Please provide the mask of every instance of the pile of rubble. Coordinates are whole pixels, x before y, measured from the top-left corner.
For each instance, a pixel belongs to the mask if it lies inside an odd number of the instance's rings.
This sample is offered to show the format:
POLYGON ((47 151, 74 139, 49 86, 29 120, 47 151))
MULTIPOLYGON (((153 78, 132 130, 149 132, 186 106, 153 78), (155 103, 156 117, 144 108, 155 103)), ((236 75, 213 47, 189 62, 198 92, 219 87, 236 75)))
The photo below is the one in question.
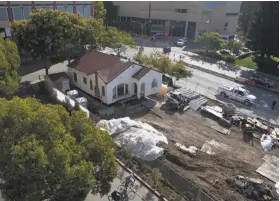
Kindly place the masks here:
POLYGON ((272 191, 272 186, 269 185, 264 183, 263 180, 260 179, 250 178, 242 176, 237 176, 234 182, 236 189, 239 193, 243 194, 247 197, 254 200, 259 201, 272 201, 274 198, 272 191))

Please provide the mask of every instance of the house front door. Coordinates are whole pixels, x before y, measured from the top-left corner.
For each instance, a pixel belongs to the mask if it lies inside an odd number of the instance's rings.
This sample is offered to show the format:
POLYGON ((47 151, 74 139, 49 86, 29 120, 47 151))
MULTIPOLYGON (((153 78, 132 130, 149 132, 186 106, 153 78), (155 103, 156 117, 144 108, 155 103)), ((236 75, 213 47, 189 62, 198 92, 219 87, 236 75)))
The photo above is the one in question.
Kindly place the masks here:
POLYGON ((137 89, 138 87, 136 83, 134 83, 134 95, 137 95, 137 89))
POLYGON ((145 95, 145 83, 143 83, 142 82, 141 87, 140 97, 144 97, 145 95))

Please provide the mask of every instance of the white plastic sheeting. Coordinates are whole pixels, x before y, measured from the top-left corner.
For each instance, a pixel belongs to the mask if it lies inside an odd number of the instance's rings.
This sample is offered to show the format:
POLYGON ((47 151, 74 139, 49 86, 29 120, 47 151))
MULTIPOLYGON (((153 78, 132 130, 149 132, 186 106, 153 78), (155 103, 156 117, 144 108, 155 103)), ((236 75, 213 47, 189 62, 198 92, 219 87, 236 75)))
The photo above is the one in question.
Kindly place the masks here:
POLYGON ((122 147, 126 147, 129 151, 130 149, 132 154, 133 155, 144 160, 150 161, 154 160, 163 155, 164 149, 159 147, 156 145, 158 142, 162 142, 168 144, 167 138, 161 133, 148 124, 137 121, 132 120, 128 117, 116 119, 107 120, 103 120, 99 121, 97 125, 102 129, 106 128, 109 133, 114 139, 117 144, 122 147))
POLYGON ((185 146, 177 142, 176 141, 175 145, 177 148, 184 152, 189 152, 187 153, 195 154, 198 149, 199 148, 197 148, 194 146, 189 146, 189 148, 188 148, 185 146))

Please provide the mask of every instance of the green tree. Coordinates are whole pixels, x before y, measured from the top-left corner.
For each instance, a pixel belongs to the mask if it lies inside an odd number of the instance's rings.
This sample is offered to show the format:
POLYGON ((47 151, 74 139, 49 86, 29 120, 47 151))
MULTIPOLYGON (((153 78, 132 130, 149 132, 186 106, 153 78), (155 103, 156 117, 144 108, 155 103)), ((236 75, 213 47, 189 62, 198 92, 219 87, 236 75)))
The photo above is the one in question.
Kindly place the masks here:
POLYGON ((260 6, 259 7, 259 2, 255 1, 242 1, 241 7, 240 9, 240 13, 238 21, 238 24, 242 31, 244 35, 244 36, 248 37, 249 30, 254 19, 254 13, 258 10, 260 6))
POLYGON ((83 30, 81 33, 81 45, 85 48, 83 49, 94 49, 99 45, 103 45, 105 42, 105 29, 103 25, 101 20, 97 20, 92 18, 90 19, 85 19, 83 22, 83 30), (86 47, 87 45, 87 48, 86 47))
POLYGON ((99 193, 104 196, 110 189, 110 184, 117 175, 117 165, 114 156, 115 152, 114 149, 115 145, 112 139, 107 132, 101 130, 92 122, 87 118, 84 112, 80 111, 73 111, 70 115, 62 105, 43 105, 37 99, 31 98, 21 99, 16 97, 9 101, 5 99, 0 99, 0 175, 1 181, 0 186, 1 194, 5 200, 26 201, 42 200, 47 199, 51 201, 63 201, 83 200, 90 190, 94 194, 99 193))
POLYGON ((185 63, 181 60, 177 62, 176 62, 173 67, 172 71, 172 75, 178 80, 182 78, 190 77, 192 76, 192 72, 186 69, 186 67, 185 63))
POLYGON ((35 58, 40 58, 46 60, 45 66, 46 74, 48 74, 49 63, 48 60, 66 55, 68 48, 70 44, 79 44, 82 29, 81 16, 66 12, 62 12, 58 10, 49 10, 37 9, 30 13, 30 20, 26 22, 27 21, 15 21, 11 27, 12 33, 15 37, 20 49, 32 54, 31 55, 35 58))
POLYGON ((237 54, 238 55, 240 51, 244 46, 241 42, 233 39, 229 40, 227 40, 224 44, 225 48, 229 50, 235 54, 237 54))
POLYGON ((112 48, 118 56, 119 56, 127 50, 127 46, 131 47, 131 48, 135 46, 134 40, 133 39, 130 34, 123 32, 118 31, 116 28, 112 27, 108 27, 108 30, 106 31, 105 38, 105 43, 104 41, 105 46, 112 48))
POLYGON ((18 51, 16 44, 12 41, 8 40, 4 40, 1 36, 0 38, 0 91, 6 95, 12 95, 19 86, 21 78, 18 75, 17 71, 20 65, 20 59, 18 51))
POLYGON ((199 42, 206 51, 207 53, 210 49, 210 51, 216 51, 220 49, 223 44, 223 40, 220 34, 215 32, 207 32, 202 34, 197 37, 196 42, 199 42))
POLYGON ((275 1, 276 2, 270 1, 262 1, 264 2, 259 2, 260 6, 260 9, 256 12, 255 13, 254 20, 252 23, 249 34, 249 44, 253 49, 258 50, 261 52, 261 57, 263 58, 266 54, 269 59, 271 55, 279 57, 279 2, 275 1))
POLYGON ((106 15, 106 9, 104 7, 104 2, 102 1, 94 1, 94 18, 96 19, 100 19, 104 20, 106 15))
POLYGON ((185 63, 181 60, 177 62, 173 63, 168 56, 166 56, 161 53, 157 51, 153 52, 149 56, 143 55, 143 53, 140 49, 139 52, 134 56, 134 60, 138 62, 139 64, 154 68, 165 74, 168 74, 175 77, 177 80, 181 78, 189 77, 193 76, 192 75, 191 71, 187 70, 185 63))

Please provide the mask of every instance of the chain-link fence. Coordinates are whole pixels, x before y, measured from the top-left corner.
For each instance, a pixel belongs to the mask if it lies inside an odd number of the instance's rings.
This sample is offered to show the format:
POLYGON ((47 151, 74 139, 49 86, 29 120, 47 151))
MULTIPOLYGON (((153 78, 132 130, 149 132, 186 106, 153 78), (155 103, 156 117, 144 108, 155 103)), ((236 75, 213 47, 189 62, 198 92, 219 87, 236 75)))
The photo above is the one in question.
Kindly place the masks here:
MULTIPOLYGON (((182 196, 182 200, 193 200, 208 201, 212 201, 219 200, 210 194, 205 192, 204 190, 200 188, 192 181, 184 177, 171 167, 162 162, 161 160, 157 159, 158 160, 150 161, 145 161, 148 165, 159 170, 161 173, 164 179, 166 179, 170 185, 174 187, 182 196)), ((172 196, 166 199, 168 199, 172 200, 172 196)))
MULTIPOLYGON (((278 103, 275 107, 273 111, 270 105, 269 105, 263 101, 259 100, 255 104, 251 106, 247 106, 241 102, 237 102, 236 100, 225 98, 219 95, 216 88, 208 87, 199 83, 192 83, 184 81, 178 80, 180 81, 175 82, 175 85, 188 88, 197 92, 204 96, 205 96, 211 99, 223 102, 230 103, 234 104, 239 112, 249 116, 256 116, 268 121, 274 124, 278 124, 279 117, 278 108, 278 103)), ((254 94, 258 97, 263 96, 263 94, 254 94)))

